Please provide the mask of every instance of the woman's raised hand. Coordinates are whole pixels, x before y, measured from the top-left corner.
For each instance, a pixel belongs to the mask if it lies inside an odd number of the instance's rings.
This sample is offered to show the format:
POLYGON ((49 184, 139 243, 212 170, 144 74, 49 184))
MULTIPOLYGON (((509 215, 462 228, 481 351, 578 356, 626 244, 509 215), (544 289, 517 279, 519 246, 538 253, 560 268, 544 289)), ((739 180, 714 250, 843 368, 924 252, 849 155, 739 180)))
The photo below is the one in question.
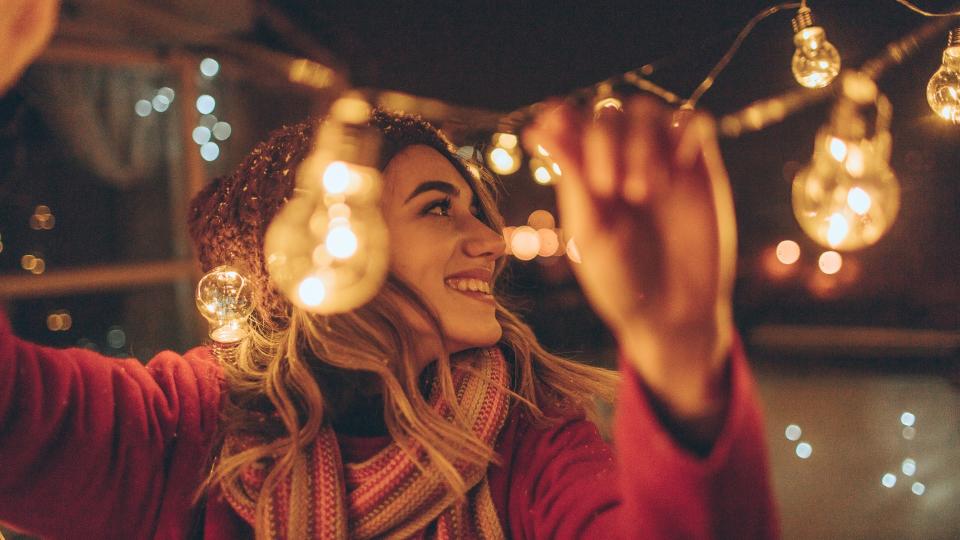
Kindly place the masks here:
POLYGON ((59 0, 0 0, 0 60, 0 96, 10 88, 30 62, 43 50, 55 28, 59 6, 59 0))
POLYGON ((573 268, 589 301, 617 337, 623 351, 674 419, 696 421, 720 416, 726 401, 723 370, 733 335, 731 299, 736 260, 736 229, 729 183, 717 145, 713 120, 703 114, 669 109, 649 98, 637 97, 627 101, 622 111, 605 107, 598 115, 563 104, 552 104, 524 131, 524 143, 531 153, 540 144, 563 170, 557 188, 561 224, 566 234, 573 237, 583 261, 573 268))

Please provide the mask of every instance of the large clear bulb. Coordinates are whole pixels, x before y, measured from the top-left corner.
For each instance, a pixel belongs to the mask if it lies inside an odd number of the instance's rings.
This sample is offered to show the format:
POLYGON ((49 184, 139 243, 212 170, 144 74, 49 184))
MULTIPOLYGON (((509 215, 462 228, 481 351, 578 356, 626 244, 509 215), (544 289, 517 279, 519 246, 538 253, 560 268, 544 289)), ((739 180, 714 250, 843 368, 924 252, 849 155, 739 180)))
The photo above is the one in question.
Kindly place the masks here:
POLYGON ((890 139, 889 132, 879 128, 872 138, 867 138, 864 120, 859 110, 864 105, 844 96, 834 109, 831 121, 817 136, 812 161, 794 177, 792 198, 794 213, 802 229, 819 244, 834 250, 854 250, 874 244, 887 232, 894 222, 900 206, 900 187, 896 177, 889 165, 890 139))
POLYGON ((814 26, 812 16, 808 8, 801 8, 793 20, 795 52, 791 62, 792 71, 798 83, 807 88, 821 88, 830 84, 840 72, 841 60, 838 50, 826 39, 825 30, 819 26, 814 26))
POLYGON ((927 100, 934 112, 943 118, 955 124, 960 124, 960 27, 951 31, 947 47, 942 54, 942 65, 931 77, 927 86, 927 100))
POLYGON ((204 275, 198 283, 195 300, 199 311, 210 324, 209 337, 220 344, 236 343, 245 337, 249 330, 247 321, 254 308, 254 291, 248 280, 237 270, 229 266, 219 266, 204 275))
POLYGON ((304 161, 297 173, 298 192, 277 215, 267 230, 264 245, 267 268, 273 281, 295 305, 312 312, 328 314, 349 311, 369 301, 379 290, 385 279, 388 266, 388 234, 379 206, 382 180, 376 165, 379 153, 379 132, 368 124, 371 110, 367 102, 355 96, 346 96, 336 101, 320 128, 314 152, 304 161))

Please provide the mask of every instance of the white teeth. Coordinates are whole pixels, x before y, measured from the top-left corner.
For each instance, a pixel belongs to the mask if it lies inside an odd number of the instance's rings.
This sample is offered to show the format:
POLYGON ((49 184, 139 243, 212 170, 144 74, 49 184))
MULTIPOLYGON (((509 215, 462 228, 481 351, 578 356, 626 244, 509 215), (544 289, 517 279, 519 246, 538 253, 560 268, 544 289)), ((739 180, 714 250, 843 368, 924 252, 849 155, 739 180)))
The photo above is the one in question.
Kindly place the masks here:
POLYGON ((447 285, 457 290, 466 292, 468 291, 479 292, 486 294, 491 294, 491 288, 490 284, 483 280, 471 278, 455 278, 446 280, 447 285))

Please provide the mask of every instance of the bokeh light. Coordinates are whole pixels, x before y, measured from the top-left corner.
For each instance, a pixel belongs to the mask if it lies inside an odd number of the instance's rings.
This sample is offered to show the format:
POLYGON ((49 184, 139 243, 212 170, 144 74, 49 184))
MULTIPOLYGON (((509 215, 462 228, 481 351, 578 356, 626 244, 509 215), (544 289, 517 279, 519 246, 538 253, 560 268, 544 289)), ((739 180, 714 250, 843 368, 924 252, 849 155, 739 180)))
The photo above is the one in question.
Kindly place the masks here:
POLYGON ((559 239, 557 234, 553 229, 545 228, 537 229, 537 233, 539 237, 540 250, 538 251, 538 255, 542 257, 549 257, 555 255, 559 247, 559 239))
POLYGON ((153 109, 151 101, 144 99, 140 99, 142 100, 137 101, 134 108, 137 115, 141 117, 146 117, 150 115, 153 109))
POLYGON ((320 278, 311 276, 303 280, 298 288, 298 294, 302 303, 308 306, 317 306, 322 303, 326 295, 326 287, 320 278))
POLYGON ((358 246, 358 239, 354 232, 348 227, 341 226, 331 229, 328 233, 325 240, 325 245, 330 254, 339 259, 346 259, 351 257, 356 253, 358 246))
POLYGON ((821 272, 828 275, 833 275, 840 271, 843 263, 842 257, 837 251, 826 251, 819 256, 818 265, 821 272))
POLYGON ((203 94, 197 98, 196 105, 197 110, 202 114, 209 114, 213 112, 216 106, 216 100, 211 96, 207 94, 203 94))
POLYGON ((552 229, 556 227, 556 220, 552 213, 546 210, 539 209, 534 211, 528 216, 527 225, 535 229, 552 229))
POLYGON ((782 264, 791 265, 795 263, 799 260, 801 252, 799 244, 797 242, 790 240, 784 240, 779 242, 776 248, 776 254, 777 258, 782 264))
POLYGON ((219 157, 220 151, 219 146, 214 142, 207 142, 202 145, 200 149, 201 155, 203 159, 209 162, 215 161, 219 157))
POLYGON ((203 59, 200 63, 200 71, 204 76, 209 77, 213 77, 217 75, 220 69, 219 61, 209 57, 203 59))
POLYGON ((511 250, 515 257, 521 260, 530 260, 536 257, 540 250, 540 238, 535 229, 529 226, 521 226, 516 228, 511 236, 511 250))
POLYGON ((212 131, 214 137, 218 140, 223 141, 227 139, 231 136, 232 132, 232 127, 228 122, 219 121, 214 124, 212 131))
POLYGON ((809 443, 805 442, 800 442, 796 447, 795 452, 798 457, 802 459, 808 459, 812 454, 812 447, 809 443))
POLYGON ((889 488, 894 487, 897 481, 897 477, 892 473, 885 473, 881 479, 881 483, 884 487, 889 488))
POLYGON ((797 441, 802 434, 802 430, 797 424, 791 424, 786 427, 785 432, 785 436, 788 440, 793 441, 797 441))

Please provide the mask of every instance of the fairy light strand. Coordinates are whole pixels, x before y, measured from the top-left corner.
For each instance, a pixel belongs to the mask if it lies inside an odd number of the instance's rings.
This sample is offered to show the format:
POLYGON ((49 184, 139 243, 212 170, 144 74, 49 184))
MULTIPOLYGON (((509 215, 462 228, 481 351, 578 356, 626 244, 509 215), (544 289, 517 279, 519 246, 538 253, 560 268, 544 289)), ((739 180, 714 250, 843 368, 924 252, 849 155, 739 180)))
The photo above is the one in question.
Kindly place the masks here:
POLYGON ((896 0, 897 3, 909 9, 914 12, 927 17, 943 17, 960 16, 960 10, 950 11, 952 12, 936 13, 926 11, 906 0, 896 0))
POLYGON ((763 10, 752 18, 748 22, 740 32, 725 54, 697 87, 686 102, 687 107, 694 108, 699 100, 712 86, 719 74, 725 69, 747 37, 758 24, 765 19, 783 10, 805 7, 805 1, 800 3, 786 3, 773 6, 763 10))

